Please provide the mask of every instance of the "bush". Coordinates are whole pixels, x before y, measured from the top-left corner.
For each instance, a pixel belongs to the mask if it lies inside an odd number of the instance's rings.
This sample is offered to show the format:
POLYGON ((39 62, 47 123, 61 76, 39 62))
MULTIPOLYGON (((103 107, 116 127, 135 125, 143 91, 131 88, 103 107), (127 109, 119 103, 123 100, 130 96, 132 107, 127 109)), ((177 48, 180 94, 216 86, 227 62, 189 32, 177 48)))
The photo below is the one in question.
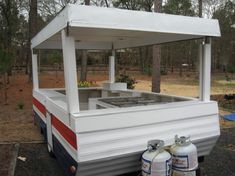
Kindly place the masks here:
POLYGON ((226 67, 226 71, 229 73, 235 73, 235 66, 229 65, 227 66, 226 67))
POLYGON ((161 75, 167 75, 167 70, 165 69, 161 69, 161 75))
POLYGON ((232 77, 228 75, 226 75, 225 78, 227 82, 231 82, 232 81, 232 77))
POLYGON ((89 87, 96 86, 96 84, 94 82, 90 81, 79 81, 78 83, 78 87, 89 87))
POLYGON ((135 88, 135 84, 138 82, 134 79, 136 78, 133 78, 126 74, 121 74, 117 77, 116 82, 120 82, 127 83, 127 88, 130 89, 134 89, 135 88))
POLYGON ((19 101, 17 105, 17 106, 21 111, 24 107, 24 102, 23 101, 19 101))
POLYGON ((152 73, 152 68, 148 65, 145 65, 144 68, 144 74, 148 74, 150 77, 152 73))

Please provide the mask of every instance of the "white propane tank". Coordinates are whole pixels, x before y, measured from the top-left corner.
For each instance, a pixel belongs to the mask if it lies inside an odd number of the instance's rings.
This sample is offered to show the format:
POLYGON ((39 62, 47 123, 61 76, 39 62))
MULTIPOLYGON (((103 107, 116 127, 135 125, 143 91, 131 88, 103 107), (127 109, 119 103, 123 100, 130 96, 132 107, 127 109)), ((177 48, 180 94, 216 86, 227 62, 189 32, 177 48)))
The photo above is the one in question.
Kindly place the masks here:
POLYGON ((166 151, 163 149, 164 145, 164 141, 158 140, 153 140, 148 142, 148 147, 147 151, 144 152, 142 156, 142 176, 171 176, 171 154, 166 151))
POLYGON ((175 145, 173 145, 170 150, 170 151, 172 155, 172 166, 173 176, 196 176, 196 169, 198 168, 198 164, 197 149, 195 145, 191 143, 190 137, 187 137, 183 136, 179 138, 178 137, 176 134, 175 139, 175 145))

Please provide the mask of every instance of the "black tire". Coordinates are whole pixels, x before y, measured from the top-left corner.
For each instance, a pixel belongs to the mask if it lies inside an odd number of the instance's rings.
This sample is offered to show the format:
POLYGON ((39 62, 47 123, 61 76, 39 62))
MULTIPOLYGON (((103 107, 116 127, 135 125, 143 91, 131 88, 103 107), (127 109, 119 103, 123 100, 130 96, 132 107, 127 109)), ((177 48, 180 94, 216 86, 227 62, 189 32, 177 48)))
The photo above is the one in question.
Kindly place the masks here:
POLYGON ((55 155, 49 144, 47 144, 47 149, 48 153, 51 158, 55 158, 55 155))
POLYGON ((201 171, 200 166, 196 171, 196 176, 201 176, 201 171))

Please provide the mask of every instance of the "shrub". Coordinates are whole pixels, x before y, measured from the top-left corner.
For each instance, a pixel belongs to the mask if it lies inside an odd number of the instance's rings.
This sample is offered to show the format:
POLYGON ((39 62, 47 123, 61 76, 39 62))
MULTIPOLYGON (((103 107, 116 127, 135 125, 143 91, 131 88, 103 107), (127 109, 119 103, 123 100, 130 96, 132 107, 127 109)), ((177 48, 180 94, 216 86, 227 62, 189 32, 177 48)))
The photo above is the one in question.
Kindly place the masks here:
POLYGON ((78 83, 78 87, 89 87, 96 86, 96 84, 94 82, 90 81, 79 81, 78 83))
POLYGON ((24 107, 24 102, 23 101, 19 101, 17 105, 17 106, 21 111, 24 107))
POLYGON ((161 73, 160 71, 161 75, 167 75, 167 70, 165 69, 161 69, 161 73))
POLYGON ((121 74, 117 77, 116 82, 120 82, 127 83, 127 88, 130 89, 134 89, 135 88, 135 84, 138 82, 135 80, 135 78, 128 76, 130 75, 125 74, 121 74))
POLYGON ((144 68, 144 74, 148 74, 150 77, 152 73, 152 68, 148 65, 145 65, 144 68))
POLYGON ((227 82, 231 82, 232 81, 232 77, 228 75, 226 75, 225 78, 227 82))
POLYGON ((229 73, 235 73, 235 66, 229 65, 226 67, 226 71, 229 73))

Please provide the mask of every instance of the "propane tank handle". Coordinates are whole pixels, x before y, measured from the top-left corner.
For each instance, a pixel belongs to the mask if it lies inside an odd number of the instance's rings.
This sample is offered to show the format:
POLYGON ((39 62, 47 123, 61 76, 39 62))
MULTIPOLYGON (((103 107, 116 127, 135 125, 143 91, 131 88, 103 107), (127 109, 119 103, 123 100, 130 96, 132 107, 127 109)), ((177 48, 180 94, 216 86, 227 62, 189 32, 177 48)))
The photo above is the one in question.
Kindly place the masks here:
POLYGON ((162 149, 164 146, 164 141, 160 140, 150 140, 152 141, 148 141, 148 148, 147 146, 148 150, 149 151, 154 151, 160 149, 162 149))
POLYGON ((175 137, 175 143, 181 145, 190 144, 191 142, 189 134, 188 136, 180 136, 179 138, 177 134, 175 137))

